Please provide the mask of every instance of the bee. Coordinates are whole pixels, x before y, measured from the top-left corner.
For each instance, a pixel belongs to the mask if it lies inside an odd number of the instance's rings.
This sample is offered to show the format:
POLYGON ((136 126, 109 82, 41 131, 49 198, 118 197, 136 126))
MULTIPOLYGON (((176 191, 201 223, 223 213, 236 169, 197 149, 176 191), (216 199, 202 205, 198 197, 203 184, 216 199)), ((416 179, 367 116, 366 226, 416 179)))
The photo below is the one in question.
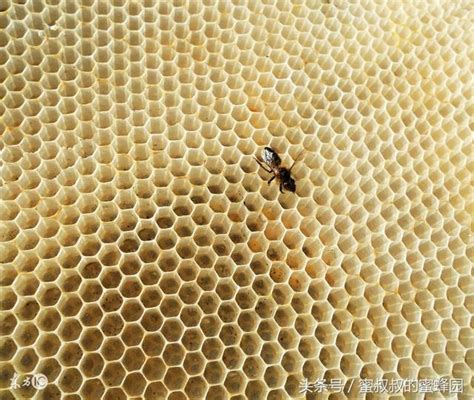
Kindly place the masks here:
POLYGON ((267 172, 274 174, 268 181, 269 185, 276 177, 279 182, 279 188, 281 193, 283 193, 283 189, 294 193, 296 190, 296 184, 295 180, 291 176, 291 171, 297 161, 303 152, 302 150, 298 155, 290 168, 281 167, 281 159, 277 153, 273 149, 269 147, 265 147, 261 154, 263 161, 259 160, 256 156, 255 158, 258 164, 267 172))

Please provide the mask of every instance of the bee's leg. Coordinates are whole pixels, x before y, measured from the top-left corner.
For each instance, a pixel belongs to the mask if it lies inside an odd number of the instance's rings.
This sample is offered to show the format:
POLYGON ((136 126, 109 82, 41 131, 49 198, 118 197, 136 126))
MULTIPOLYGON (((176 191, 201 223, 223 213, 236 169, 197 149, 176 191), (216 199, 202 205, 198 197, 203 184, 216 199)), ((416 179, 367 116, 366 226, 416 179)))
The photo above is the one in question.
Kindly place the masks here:
POLYGON ((283 183, 280 183, 279 188, 280 192, 283 193, 283 183))
POLYGON ((269 181, 268 179, 268 184, 270 184, 275 178, 275 176, 273 176, 269 181))
POLYGON ((255 159, 262 169, 264 169, 267 173, 271 173, 272 172, 269 168, 268 170, 263 163, 255 157, 254 157, 255 159))

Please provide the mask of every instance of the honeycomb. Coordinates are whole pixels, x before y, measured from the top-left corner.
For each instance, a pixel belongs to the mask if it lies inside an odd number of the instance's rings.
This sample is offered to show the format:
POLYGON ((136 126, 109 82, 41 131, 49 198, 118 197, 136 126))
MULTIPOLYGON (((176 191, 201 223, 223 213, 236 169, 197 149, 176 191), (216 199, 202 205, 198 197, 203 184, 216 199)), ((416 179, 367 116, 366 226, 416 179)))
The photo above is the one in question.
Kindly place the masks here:
POLYGON ((472 245, 472 60, 472 3, 468 1, 271 0, 233 1, 17 0, 0 3, 1 250, 0 399, 246 399, 445 398, 472 399, 474 366, 472 245), (363 379, 439 379, 462 379, 462 393, 360 393, 363 379), (288 168, 302 149, 305 153, 292 172, 297 183, 296 193, 281 193, 253 158, 270 145, 288 168), (300 389, 302 381, 343 381, 344 391, 305 392, 300 389), (48 384, 39 390, 31 385, 12 386, 13 378, 44 374, 48 384))

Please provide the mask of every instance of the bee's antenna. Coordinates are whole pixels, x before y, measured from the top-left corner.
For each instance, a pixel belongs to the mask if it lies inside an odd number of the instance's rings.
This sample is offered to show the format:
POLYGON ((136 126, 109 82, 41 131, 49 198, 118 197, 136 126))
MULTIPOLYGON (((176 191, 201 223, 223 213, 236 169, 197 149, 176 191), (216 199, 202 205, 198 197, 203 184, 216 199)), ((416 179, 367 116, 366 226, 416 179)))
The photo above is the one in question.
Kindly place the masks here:
POLYGON ((299 154, 297 156, 289 170, 291 173, 291 171, 295 164, 298 160, 300 156, 304 153, 304 150, 305 149, 301 150, 299 154))

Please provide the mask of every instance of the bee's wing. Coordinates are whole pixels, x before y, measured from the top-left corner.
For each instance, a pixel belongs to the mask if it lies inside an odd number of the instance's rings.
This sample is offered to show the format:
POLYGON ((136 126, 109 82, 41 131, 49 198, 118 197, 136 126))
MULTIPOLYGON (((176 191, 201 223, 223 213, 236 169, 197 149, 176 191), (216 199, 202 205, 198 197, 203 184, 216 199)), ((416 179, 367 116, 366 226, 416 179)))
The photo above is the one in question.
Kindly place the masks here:
POLYGON ((301 150, 299 154, 297 156, 289 170, 291 172, 292 169, 300 157, 304 152, 304 148, 303 150, 301 150))
POLYGON ((273 149, 269 147, 265 147, 263 151, 262 152, 262 157, 265 163, 269 165, 270 166, 278 166, 281 164, 281 160, 279 156, 273 149))

